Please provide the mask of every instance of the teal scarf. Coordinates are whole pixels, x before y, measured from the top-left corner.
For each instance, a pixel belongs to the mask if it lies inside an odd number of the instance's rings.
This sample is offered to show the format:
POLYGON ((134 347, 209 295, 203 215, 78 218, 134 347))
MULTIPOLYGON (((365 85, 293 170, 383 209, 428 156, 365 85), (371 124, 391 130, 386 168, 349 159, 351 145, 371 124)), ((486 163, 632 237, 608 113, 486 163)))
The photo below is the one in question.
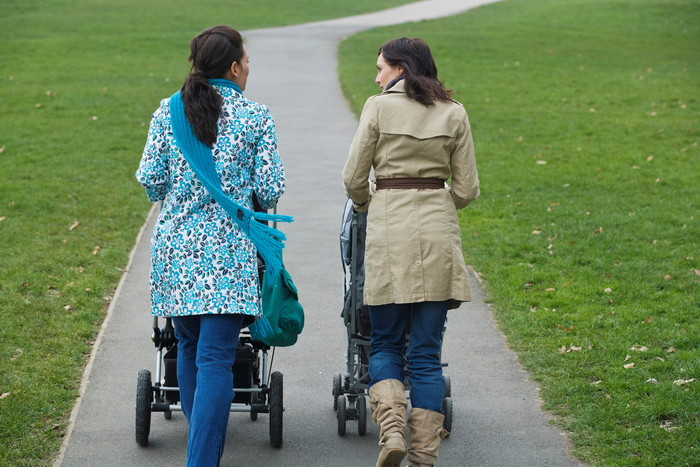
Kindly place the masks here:
MULTIPOLYGON (((219 175, 216 170, 211 148, 197 138, 191 124, 187 119, 184 110, 184 105, 179 90, 170 99, 170 107, 173 132, 176 142, 191 167, 210 195, 225 209, 232 219, 252 241, 266 265, 266 272, 275 277, 280 274, 282 266, 281 253, 286 237, 283 232, 257 221, 284 222, 293 222, 293 217, 252 211, 238 204, 223 191, 219 175)), ((208 80, 210 84, 228 87, 241 93, 240 88, 233 82, 223 79, 208 80)))

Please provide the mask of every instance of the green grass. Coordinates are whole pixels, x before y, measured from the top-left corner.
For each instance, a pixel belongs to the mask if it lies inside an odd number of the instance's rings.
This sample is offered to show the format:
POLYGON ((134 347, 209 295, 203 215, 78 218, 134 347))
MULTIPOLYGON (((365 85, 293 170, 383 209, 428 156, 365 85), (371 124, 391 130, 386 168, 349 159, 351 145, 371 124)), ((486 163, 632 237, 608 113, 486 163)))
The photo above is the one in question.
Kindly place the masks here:
POLYGON ((690 0, 527 0, 514 0, 482 7, 454 18, 380 29, 356 35, 341 43, 339 72, 345 94, 358 114, 366 97, 377 92, 374 65, 378 45, 396 36, 423 37, 434 51, 441 78, 468 110, 473 130, 483 196, 460 214, 465 257, 482 275, 499 324, 530 374, 541 384, 545 407, 557 415, 558 426, 571 432, 575 455, 595 465, 700 465, 700 194, 700 126, 700 3, 690 0), (696 380, 682 385, 674 384, 675 380, 696 380))
POLYGON ((148 122, 159 101, 179 88, 187 71, 188 42, 199 30, 223 22, 242 30, 344 16, 403 4, 407 0, 391 0, 384 2, 327 0, 196 2, 169 0, 107 2, 103 0, 3 0, 0 4, 0 66, 0 168, 0 236, 3 252, 0 256, 0 440, 0 465, 50 465, 61 443, 78 390, 81 374, 106 308, 123 271, 136 236, 150 206, 134 176, 145 141, 148 122))

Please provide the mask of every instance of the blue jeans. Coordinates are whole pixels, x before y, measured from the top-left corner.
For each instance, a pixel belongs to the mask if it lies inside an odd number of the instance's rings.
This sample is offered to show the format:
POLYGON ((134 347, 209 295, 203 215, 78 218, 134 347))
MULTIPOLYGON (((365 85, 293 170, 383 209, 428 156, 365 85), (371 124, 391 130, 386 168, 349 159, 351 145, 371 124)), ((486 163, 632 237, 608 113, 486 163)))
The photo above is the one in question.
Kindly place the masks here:
POLYGON ((178 345, 177 374, 181 406, 189 425, 187 453, 187 467, 202 467, 217 466, 223 451, 231 405, 233 398, 233 367, 238 339, 244 316, 236 314, 226 314, 173 317, 173 321, 178 345))
POLYGON ((442 401, 444 397, 445 388, 440 357, 443 330, 447 314, 448 302, 424 302, 409 304, 391 304, 369 307, 372 328, 369 366, 371 385, 385 379, 396 379, 404 383, 404 356, 406 340, 406 330, 410 329, 408 349, 406 353, 411 405, 415 407, 442 413, 442 401))

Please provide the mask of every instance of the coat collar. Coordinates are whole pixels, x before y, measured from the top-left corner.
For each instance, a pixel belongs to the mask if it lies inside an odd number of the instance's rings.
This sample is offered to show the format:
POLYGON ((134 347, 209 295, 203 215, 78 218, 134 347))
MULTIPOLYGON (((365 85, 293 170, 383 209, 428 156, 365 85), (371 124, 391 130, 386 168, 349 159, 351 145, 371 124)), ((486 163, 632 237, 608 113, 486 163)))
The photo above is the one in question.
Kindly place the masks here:
POLYGON ((393 85, 388 91, 384 91, 384 93, 405 93, 405 79, 402 79, 393 85))

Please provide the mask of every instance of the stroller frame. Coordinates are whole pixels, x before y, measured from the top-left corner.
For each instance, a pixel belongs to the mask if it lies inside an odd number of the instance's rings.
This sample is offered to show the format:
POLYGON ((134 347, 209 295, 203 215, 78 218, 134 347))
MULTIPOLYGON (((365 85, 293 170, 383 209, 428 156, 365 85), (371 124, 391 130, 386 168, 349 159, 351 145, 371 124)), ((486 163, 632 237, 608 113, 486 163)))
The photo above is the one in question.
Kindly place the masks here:
MULTIPOLYGON (((230 412, 249 412, 251 420, 256 421, 259 413, 266 413, 270 415, 269 435, 271 444, 278 449, 282 444, 283 416, 283 375, 278 371, 270 373, 271 362, 267 355, 270 346, 252 339, 248 331, 242 331, 237 344, 236 359, 233 366, 234 375, 249 376, 249 387, 232 387, 235 394, 230 408, 230 412), (239 358, 239 349, 242 356, 248 358, 239 358)), ((166 318, 164 327, 160 329, 157 315, 153 320, 153 334, 152 339, 157 349, 156 356, 155 382, 152 382, 150 370, 145 369, 139 370, 137 383, 135 425, 135 437, 138 444, 145 447, 148 443, 152 412, 163 412, 165 419, 170 419, 173 411, 183 411, 179 401, 179 391, 175 371, 176 364, 171 357, 178 349, 171 318, 166 318)))
MULTIPOLYGON (((359 243, 359 213, 352 208, 350 228, 350 239, 343 238, 341 233, 341 240, 349 242, 351 250, 349 269, 349 278, 346 282, 346 292, 350 292, 350 303, 349 312, 343 315, 348 337, 347 341, 346 368, 345 377, 340 372, 334 373, 332 391, 338 426, 337 430, 339 435, 345 435, 347 420, 358 420, 358 435, 366 435, 367 409, 367 402, 365 397, 368 393, 369 377, 369 359, 370 337, 361 335, 360 326, 357 314, 357 296, 359 259, 357 254, 359 243)), ((443 374, 445 385, 445 392, 442 404, 442 411, 445 416, 443 426, 449 433, 452 429, 453 408, 451 396, 451 381, 448 375, 443 374)), ((404 385, 406 390, 410 390, 408 379, 407 361, 404 353, 404 385)), ((406 332, 405 349, 409 348, 410 324, 406 332)), ((448 367, 447 363, 441 361, 441 367, 448 367)), ((445 325, 442 332, 444 337, 445 325)))
MULTIPOLYGON (((365 397, 368 386, 369 370, 369 349, 370 341, 369 337, 361 335, 358 322, 356 293, 357 287, 357 273, 359 262, 356 254, 352 254, 350 258, 349 273, 349 281, 346 285, 346 292, 350 292, 350 312, 344 314, 344 322, 347 332, 347 348, 345 377, 340 372, 334 373, 332 393, 334 398, 334 409, 337 415, 338 427, 338 435, 344 435, 346 431, 346 420, 358 420, 358 433, 363 436, 366 432, 367 412, 367 401, 365 397)), ((350 246, 352 253, 356 252, 358 248, 358 234, 359 214, 353 210, 351 223, 350 246)))

